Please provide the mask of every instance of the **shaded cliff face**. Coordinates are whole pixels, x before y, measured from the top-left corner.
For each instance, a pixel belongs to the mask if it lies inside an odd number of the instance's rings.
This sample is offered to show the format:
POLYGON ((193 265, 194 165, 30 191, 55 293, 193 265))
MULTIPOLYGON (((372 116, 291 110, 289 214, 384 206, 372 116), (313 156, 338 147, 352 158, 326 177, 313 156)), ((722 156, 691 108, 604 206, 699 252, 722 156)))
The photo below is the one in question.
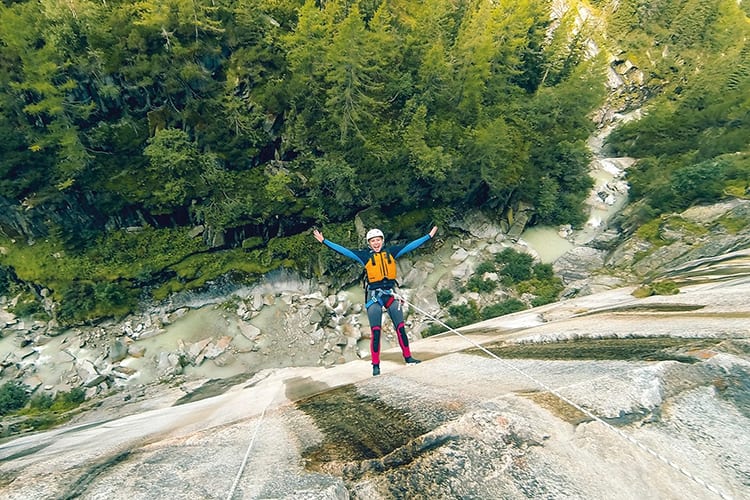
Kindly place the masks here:
POLYGON ((495 319, 413 343, 413 352, 425 361, 417 366, 404 366, 397 348, 384 351, 381 377, 372 377, 365 359, 327 368, 284 368, 264 370, 200 400, 198 385, 167 388, 119 406, 111 400, 65 428, 19 438, 0 445, 0 495, 9 498, 228 498, 640 498, 739 498, 747 496, 750 450, 750 345, 748 338, 750 279, 743 270, 728 279, 683 285, 679 294, 636 299, 628 288, 602 292, 495 319))

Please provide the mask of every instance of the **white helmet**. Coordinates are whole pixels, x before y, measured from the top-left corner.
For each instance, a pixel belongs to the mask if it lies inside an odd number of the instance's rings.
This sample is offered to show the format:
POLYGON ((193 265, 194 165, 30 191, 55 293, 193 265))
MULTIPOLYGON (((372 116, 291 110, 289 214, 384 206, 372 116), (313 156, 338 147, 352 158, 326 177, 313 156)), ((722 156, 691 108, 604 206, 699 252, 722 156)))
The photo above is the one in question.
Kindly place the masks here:
POLYGON ((368 241, 373 238, 378 237, 384 238, 384 236, 383 232, 379 229, 372 229, 367 232, 366 237, 366 241, 368 241))

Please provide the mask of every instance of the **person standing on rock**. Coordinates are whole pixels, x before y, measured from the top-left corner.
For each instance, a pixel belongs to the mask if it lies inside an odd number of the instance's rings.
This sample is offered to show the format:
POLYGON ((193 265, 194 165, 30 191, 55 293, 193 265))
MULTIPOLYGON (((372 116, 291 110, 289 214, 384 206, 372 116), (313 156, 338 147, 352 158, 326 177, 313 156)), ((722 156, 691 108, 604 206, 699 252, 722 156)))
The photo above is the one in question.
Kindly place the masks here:
POLYGON ((411 355, 402 312, 399 301, 394 297, 393 288, 398 284, 396 278, 396 259, 420 246, 435 236, 438 228, 434 226, 429 233, 407 244, 384 247, 384 233, 379 229, 372 229, 367 232, 366 239, 369 248, 362 250, 352 250, 327 240, 319 230, 315 229, 312 233, 317 240, 333 250, 360 263, 365 268, 366 282, 366 308, 371 330, 371 339, 370 346, 373 376, 380 375, 380 342, 383 307, 387 310, 395 328, 399 344, 406 363, 415 364, 421 362, 411 355))

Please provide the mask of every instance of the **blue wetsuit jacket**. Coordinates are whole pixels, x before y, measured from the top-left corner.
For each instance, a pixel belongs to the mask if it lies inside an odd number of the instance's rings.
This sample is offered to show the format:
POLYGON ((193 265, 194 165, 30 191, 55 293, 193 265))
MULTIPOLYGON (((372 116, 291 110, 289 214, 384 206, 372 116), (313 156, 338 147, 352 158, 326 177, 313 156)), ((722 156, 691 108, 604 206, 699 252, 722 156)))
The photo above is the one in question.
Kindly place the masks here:
MULTIPOLYGON (((370 259, 374 252, 370 249, 360 250, 352 250, 343 246, 324 239, 323 243, 333 250, 365 266, 368 259, 370 259)), ((396 260, 403 255, 417 248, 429 240, 432 237, 428 234, 404 245, 395 245, 384 248, 381 252, 386 251, 396 260)), ((395 280, 384 280, 377 282, 368 284, 368 289, 372 290, 377 289, 392 288, 396 285, 395 280)))

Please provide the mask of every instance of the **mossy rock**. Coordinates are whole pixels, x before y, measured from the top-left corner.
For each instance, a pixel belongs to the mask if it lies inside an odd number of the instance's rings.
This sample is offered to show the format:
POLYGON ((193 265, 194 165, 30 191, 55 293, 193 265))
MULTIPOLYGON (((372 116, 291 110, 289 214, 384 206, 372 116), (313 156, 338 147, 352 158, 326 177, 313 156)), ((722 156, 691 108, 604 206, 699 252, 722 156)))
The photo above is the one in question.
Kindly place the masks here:
POLYGON ((641 285, 632 292, 631 295, 637 298, 645 298, 654 295, 677 295, 680 291, 675 283, 667 280, 668 281, 661 281, 655 282, 649 285, 641 285))
POLYGON ((650 286, 646 285, 641 285, 631 292, 631 295, 637 298, 645 298, 654 295, 654 291, 650 286))
POLYGON ((258 248, 264 245, 264 241, 262 237, 257 236, 255 237, 251 237, 246 239, 242 241, 242 246, 243 250, 250 250, 258 248))

